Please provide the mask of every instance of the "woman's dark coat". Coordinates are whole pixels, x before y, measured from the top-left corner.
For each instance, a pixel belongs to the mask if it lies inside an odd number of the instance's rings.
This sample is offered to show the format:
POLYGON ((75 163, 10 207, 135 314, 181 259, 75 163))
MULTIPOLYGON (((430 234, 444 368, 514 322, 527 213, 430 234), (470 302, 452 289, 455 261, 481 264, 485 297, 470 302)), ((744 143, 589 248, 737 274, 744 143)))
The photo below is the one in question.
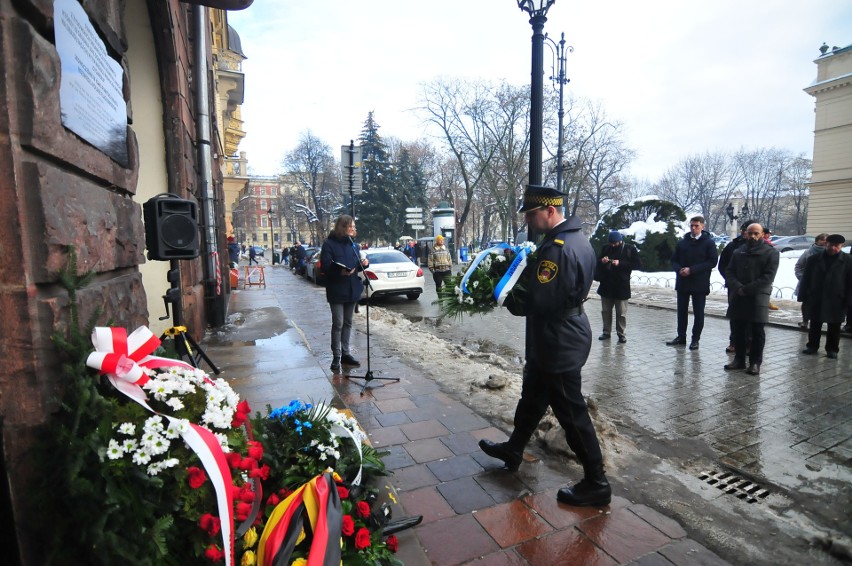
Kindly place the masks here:
POLYGON ((753 247, 747 243, 736 249, 726 270, 729 301, 728 317, 735 320, 763 323, 768 322, 769 303, 773 283, 779 266, 780 256, 779 251, 761 239, 753 247), (744 295, 738 294, 742 288, 744 295))
POLYGON ((349 238, 339 239, 332 234, 323 244, 320 253, 320 259, 322 267, 326 275, 326 296, 329 304, 350 303, 358 301, 361 297, 364 286, 358 274, 360 259, 360 255, 349 238), (336 262, 351 268, 356 268, 356 272, 350 275, 344 274, 344 269, 334 263, 336 262))

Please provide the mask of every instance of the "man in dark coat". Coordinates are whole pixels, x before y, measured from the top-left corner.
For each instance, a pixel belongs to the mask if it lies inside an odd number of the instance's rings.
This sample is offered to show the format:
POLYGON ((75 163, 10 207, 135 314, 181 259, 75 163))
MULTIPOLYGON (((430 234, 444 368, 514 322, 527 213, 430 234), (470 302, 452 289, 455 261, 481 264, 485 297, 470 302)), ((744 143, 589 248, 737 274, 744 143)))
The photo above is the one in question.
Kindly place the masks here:
POLYGON ((755 223, 748 226, 746 234, 746 243, 735 251, 726 270, 727 284, 729 288, 729 304, 728 315, 731 319, 734 338, 735 356, 732 362, 724 366, 725 370, 745 369, 746 348, 750 338, 748 374, 759 376, 765 342, 765 325, 768 320, 770 297, 773 282, 779 266, 780 256, 779 251, 766 242, 763 237, 763 227, 759 224, 755 223))
POLYGON ((827 238, 824 252, 813 255, 807 260, 804 273, 800 283, 799 301, 807 301, 810 318, 807 347, 802 353, 810 355, 816 354, 820 344, 822 324, 826 323, 827 328, 825 350, 828 358, 836 359, 839 351, 840 329, 846 315, 847 310, 852 304, 852 258, 841 250, 845 241, 844 235, 833 234, 827 238))
POLYGON ((710 274, 717 263, 718 253, 715 243, 709 233, 704 230, 704 217, 695 215, 689 222, 690 232, 684 235, 677 245, 671 259, 672 269, 676 272, 677 316, 677 336, 665 344, 674 346, 686 344, 689 302, 692 301, 694 318, 689 350, 697 350, 704 324, 704 313, 706 298, 710 291, 710 274))
POLYGON ((619 343, 626 343, 626 315, 628 300, 631 296, 630 279, 632 271, 641 269, 641 264, 637 250, 632 245, 624 243, 622 233, 613 230, 608 237, 609 244, 603 247, 595 272, 595 280, 600 282, 597 292, 601 297, 603 324, 603 331, 598 340, 607 340, 611 337, 613 307, 616 314, 616 330, 619 343))
POLYGON ((582 306, 591 288, 596 261, 594 250, 581 232, 582 222, 576 217, 564 218, 562 211, 563 194, 555 189, 528 184, 519 213, 523 212, 530 229, 544 236, 533 261, 523 272, 525 296, 522 302, 509 295, 504 304, 514 316, 526 316, 525 364, 521 395, 514 418, 515 427, 506 443, 497 443, 482 439, 478 445, 489 456, 502 460, 510 470, 517 469, 522 461, 523 452, 549 405, 564 430, 568 445, 583 465, 584 478, 574 485, 560 489, 557 494, 558 501, 574 506, 602 506, 610 503, 611 489, 604 473, 602 452, 581 391, 581 370, 587 359, 591 348, 591 327, 582 306))
MULTIPOLYGON (((757 221, 750 219, 742 223, 739 235, 726 245, 719 256, 718 269, 720 274, 725 280, 730 294, 730 288, 727 283, 727 278, 726 271, 734 252, 746 243, 746 234, 748 226, 757 221)), ((733 320, 730 320, 731 331, 729 337, 729 344, 726 348, 726 352, 731 353, 735 351, 733 340, 733 320)))

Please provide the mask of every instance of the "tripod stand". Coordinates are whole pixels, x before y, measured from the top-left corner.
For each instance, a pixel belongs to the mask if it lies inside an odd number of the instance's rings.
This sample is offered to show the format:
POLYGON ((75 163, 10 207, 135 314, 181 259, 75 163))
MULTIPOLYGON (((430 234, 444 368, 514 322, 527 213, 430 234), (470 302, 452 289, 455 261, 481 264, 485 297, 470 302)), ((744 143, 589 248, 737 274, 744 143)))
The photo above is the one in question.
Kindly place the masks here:
MULTIPOLYGON (((364 379, 359 395, 363 396, 366 390, 379 387, 383 387, 385 384, 380 384, 370 387, 371 382, 378 380, 399 382, 401 378, 387 377, 374 377, 370 365, 371 361, 370 346, 370 308, 372 288, 363 263, 359 260, 358 264, 366 286, 368 290, 366 302, 366 324, 367 346, 367 370, 364 376, 357 376, 345 374, 345 377, 350 380, 355 379, 364 379)), ((358 249, 350 236, 350 241, 354 249, 358 249)))
POLYGON ((172 285, 163 296, 165 305, 166 315, 158 319, 165 320, 169 318, 169 305, 172 305, 171 310, 174 326, 166 330, 160 337, 160 341, 171 340, 175 351, 182 359, 186 359, 194 368, 199 368, 202 360, 209 365, 214 374, 218 375, 221 371, 206 354, 198 343, 187 332, 187 328, 180 324, 181 314, 180 291, 180 269, 177 260, 171 260, 172 266, 166 277, 172 285))

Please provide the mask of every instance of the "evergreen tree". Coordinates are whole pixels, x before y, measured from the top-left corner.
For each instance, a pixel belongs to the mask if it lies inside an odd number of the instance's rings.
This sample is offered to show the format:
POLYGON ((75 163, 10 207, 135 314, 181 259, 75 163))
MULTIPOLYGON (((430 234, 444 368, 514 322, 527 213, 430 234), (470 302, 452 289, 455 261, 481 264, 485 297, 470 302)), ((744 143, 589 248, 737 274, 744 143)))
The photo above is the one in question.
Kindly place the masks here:
POLYGON ((359 240, 375 243, 379 241, 392 241, 392 229, 396 216, 393 166, 389 161, 387 148, 378 132, 379 126, 375 121, 372 110, 368 115, 359 139, 362 153, 362 181, 363 193, 356 197, 356 211, 359 240))
POLYGON ((408 149, 403 148, 400 153, 399 160, 397 164, 395 177, 397 192, 395 217, 391 226, 394 240, 408 231, 411 225, 406 223, 406 208, 417 207, 427 209, 426 181, 421 164, 412 158, 408 149))

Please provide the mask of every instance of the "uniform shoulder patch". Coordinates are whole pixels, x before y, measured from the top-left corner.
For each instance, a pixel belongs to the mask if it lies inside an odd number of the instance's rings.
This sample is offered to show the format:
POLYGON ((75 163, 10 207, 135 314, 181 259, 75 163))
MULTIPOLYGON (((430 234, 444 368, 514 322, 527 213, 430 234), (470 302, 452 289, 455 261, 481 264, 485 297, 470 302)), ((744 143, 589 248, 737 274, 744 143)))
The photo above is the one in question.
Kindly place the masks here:
POLYGON ((539 265, 537 271, 537 277, 539 282, 543 284, 549 283, 551 281, 555 278, 558 271, 558 266, 554 262, 547 260, 543 260, 539 265))
POLYGON ((554 239, 554 243, 561 246, 564 245, 564 240, 558 239, 554 239))

